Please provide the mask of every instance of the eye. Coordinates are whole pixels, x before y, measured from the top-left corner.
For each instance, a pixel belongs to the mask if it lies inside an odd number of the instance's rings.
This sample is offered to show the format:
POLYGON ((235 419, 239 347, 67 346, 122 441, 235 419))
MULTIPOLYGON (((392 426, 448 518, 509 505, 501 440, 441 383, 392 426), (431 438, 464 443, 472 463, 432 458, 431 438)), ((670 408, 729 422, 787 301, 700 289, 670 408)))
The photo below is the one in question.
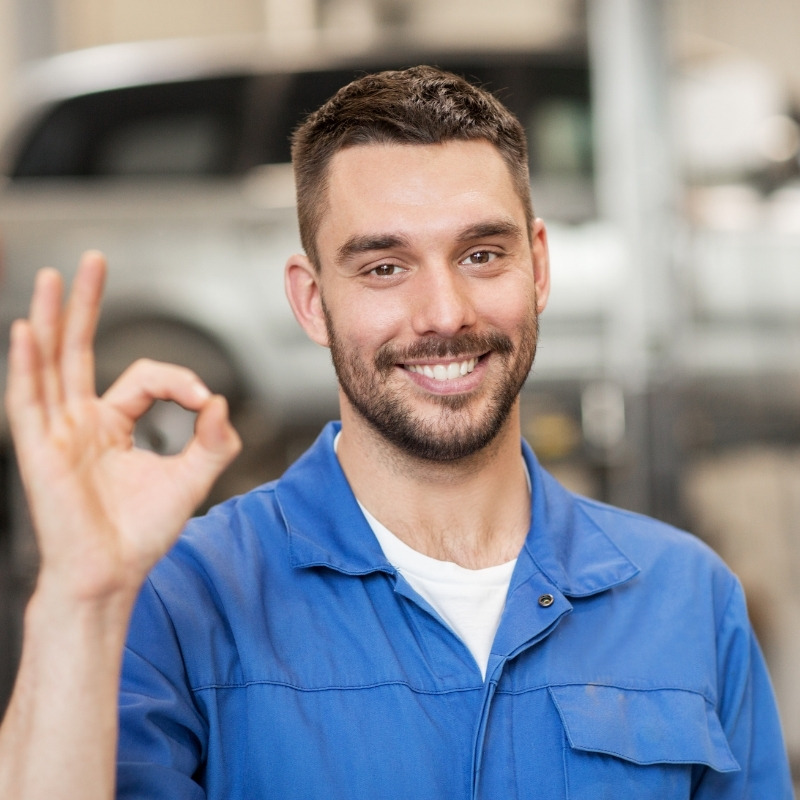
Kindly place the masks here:
POLYGON ((491 263, 498 255, 492 251, 482 250, 471 252, 461 263, 463 264, 474 265, 483 265, 491 263))
POLYGON ((383 263, 372 268, 368 273, 380 277, 390 277, 398 274, 402 271, 402 267, 400 265, 391 263, 383 263))

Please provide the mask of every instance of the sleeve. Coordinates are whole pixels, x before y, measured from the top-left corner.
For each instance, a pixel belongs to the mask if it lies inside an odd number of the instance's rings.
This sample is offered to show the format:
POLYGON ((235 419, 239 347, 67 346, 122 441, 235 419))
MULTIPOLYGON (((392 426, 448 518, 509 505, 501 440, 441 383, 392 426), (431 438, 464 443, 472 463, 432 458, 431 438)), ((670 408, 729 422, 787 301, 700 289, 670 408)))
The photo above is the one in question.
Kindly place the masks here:
POLYGON ((733 754, 740 766, 739 772, 721 773, 706 769, 699 775, 692 796, 696 800, 792 800, 794 796, 786 751, 771 683, 762 654, 748 619, 744 594, 737 579, 720 622, 717 634, 717 670, 718 700, 717 711, 733 754))
POLYGON ((123 661, 119 706, 120 724, 117 775, 117 798, 128 800, 201 800, 206 797, 199 781, 205 759, 208 726, 193 699, 185 673, 183 657, 170 617, 149 580, 143 588, 134 611, 123 661))

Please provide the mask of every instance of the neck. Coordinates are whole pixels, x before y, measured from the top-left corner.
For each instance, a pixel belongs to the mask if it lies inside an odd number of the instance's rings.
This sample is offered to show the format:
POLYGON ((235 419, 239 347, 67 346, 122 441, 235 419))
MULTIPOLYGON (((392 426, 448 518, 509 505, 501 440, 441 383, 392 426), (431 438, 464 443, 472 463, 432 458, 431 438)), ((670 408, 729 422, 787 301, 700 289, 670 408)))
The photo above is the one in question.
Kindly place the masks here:
POLYGON ((520 447, 519 411, 517 406, 493 441, 488 446, 466 458, 445 462, 431 462, 406 453, 382 437, 349 408, 342 408, 342 431, 337 452, 340 463, 357 498, 384 525, 409 546, 428 556, 474 569, 505 563, 516 557, 528 532, 530 520, 530 495, 520 447))

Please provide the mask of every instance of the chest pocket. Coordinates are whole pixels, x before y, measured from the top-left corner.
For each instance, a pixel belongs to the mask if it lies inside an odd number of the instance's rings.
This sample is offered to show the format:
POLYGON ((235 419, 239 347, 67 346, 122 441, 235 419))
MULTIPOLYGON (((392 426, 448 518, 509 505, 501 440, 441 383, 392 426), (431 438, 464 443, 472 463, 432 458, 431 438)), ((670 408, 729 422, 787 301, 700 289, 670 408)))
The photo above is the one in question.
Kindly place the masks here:
POLYGON ((715 709, 700 694, 681 690, 634 690, 608 686, 588 685, 569 685, 549 688, 564 728, 566 743, 564 759, 568 800, 601 800, 605 798, 618 798, 623 794, 636 799, 670 800, 690 797, 693 773, 697 767, 706 767, 719 772, 733 772, 741 769, 732 754, 715 709))

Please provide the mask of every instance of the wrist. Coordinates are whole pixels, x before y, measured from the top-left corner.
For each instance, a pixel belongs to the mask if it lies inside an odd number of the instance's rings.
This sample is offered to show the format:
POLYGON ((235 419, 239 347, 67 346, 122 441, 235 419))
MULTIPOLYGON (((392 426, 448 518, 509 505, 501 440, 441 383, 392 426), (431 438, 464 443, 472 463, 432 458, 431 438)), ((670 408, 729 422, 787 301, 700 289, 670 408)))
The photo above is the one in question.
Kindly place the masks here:
POLYGON ((121 650, 138 591, 128 587, 96 596, 88 597, 74 591, 72 587, 41 573, 26 609, 24 622, 26 639, 32 638, 41 642, 45 636, 48 642, 66 644, 71 651, 80 642, 81 648, 92 650, 110 648, 112 652, 121 650))

